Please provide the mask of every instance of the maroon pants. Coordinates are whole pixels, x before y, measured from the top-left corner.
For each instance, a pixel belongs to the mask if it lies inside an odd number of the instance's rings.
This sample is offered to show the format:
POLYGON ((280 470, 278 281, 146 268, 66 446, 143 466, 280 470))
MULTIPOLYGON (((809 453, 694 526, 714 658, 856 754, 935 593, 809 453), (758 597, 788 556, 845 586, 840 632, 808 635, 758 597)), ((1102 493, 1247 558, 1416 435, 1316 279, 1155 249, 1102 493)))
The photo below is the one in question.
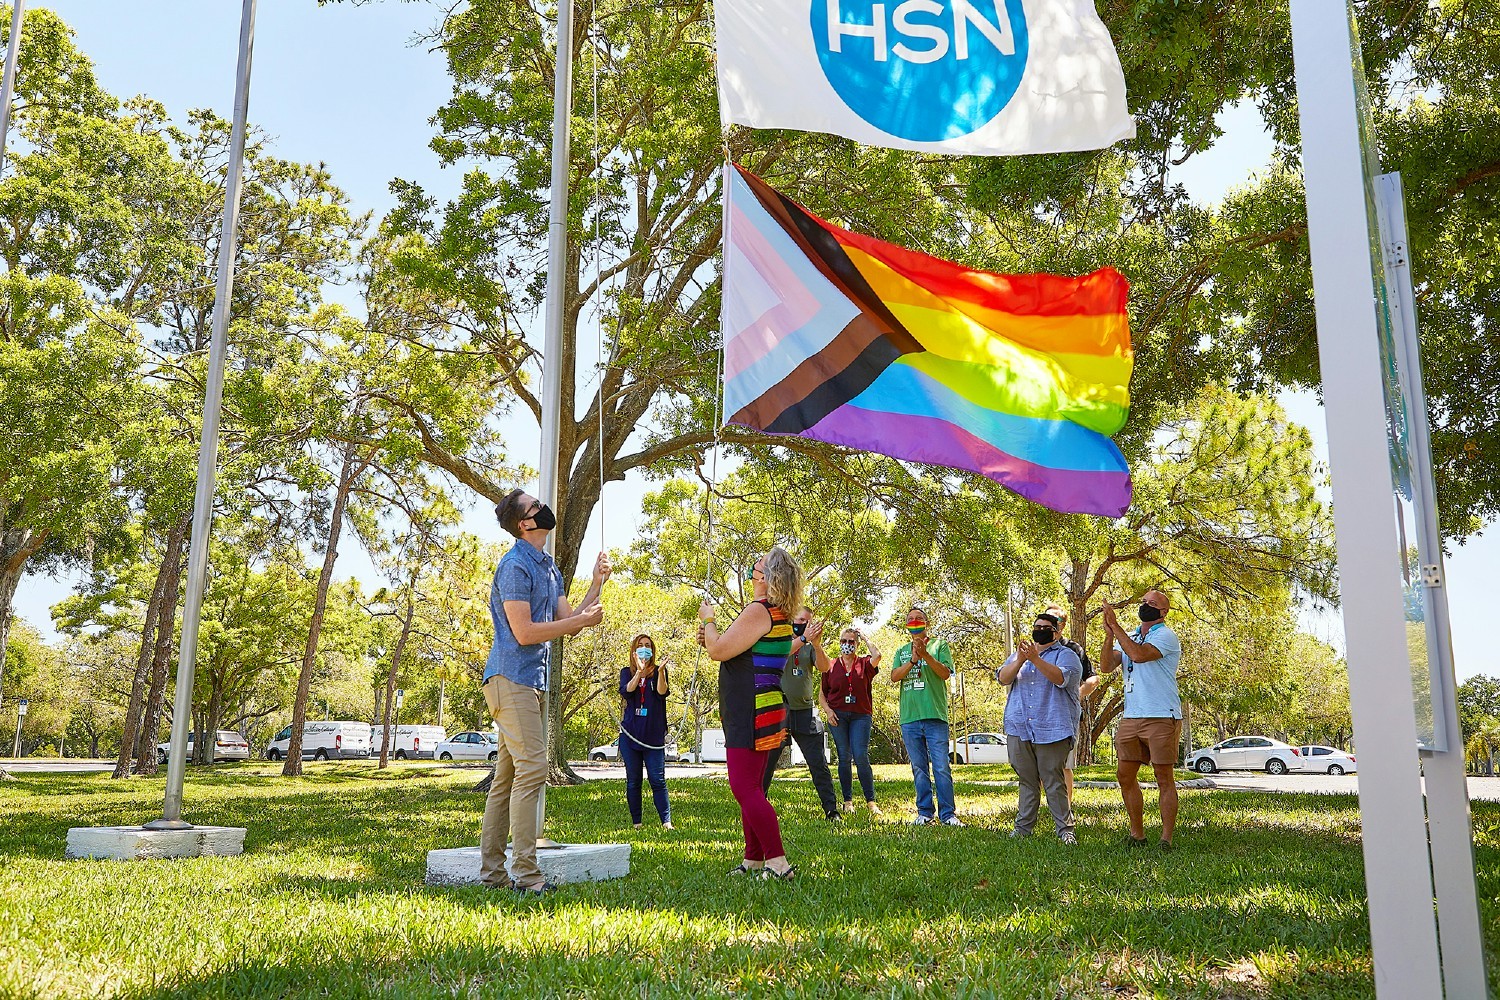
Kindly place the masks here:
POLYGON ((728 747, 726 751, 729 786, 740 808, 745 841, 745 860, 762 861, 784 855, 777 814, 767 798, 762 783, 767 759, 773 751, 758 751, 728 747))

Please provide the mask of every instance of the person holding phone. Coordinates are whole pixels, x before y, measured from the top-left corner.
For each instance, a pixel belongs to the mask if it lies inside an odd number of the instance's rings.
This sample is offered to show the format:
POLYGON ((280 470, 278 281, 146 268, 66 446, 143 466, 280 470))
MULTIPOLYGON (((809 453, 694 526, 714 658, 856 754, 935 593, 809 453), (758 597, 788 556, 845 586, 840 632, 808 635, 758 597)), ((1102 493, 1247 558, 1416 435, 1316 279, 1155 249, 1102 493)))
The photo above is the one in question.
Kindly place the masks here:
POLYGON ((1100 673, 1124 672, 1123 711, 1116 730, 1117 777, 1129 819, 1128 847, 1144 847, 1148 843, 1144 829, 1144 802, 1138 776, 1141 764, 1150 763, 1157 782, 1161 823, 1160 850, 1171 851, 1178 805, 1175 770, 1182 730, 1182 712, 1177 679, 1182 652, 1181 641, 1164 620, 1170 612, 1170 597, 1158 590, 1147 590, 1138 609, 1139 627, 1129 631, 1118 621, 1114 607, 1106 600, 1101 607, 1101 620, 1106 632, 1100 656, 1100 673))
POLYGON ((857 770, 862 793, 871 814, 880 815, 881 811, 876 804, 873 777, 868 756, 872 724, 872 685, 882 658, 882 652, 871 642, 865 639, 866 655, 857 655, 862 632, 852 626, 841 631, 838 655, 822 678, 821 699, 839 755, 838 771, 845 813, 853 810, 852 789, 852 771, 857 770))
MULTIPOLYGON (((819 621, 813 621, 809 609, 803 608, 792 619, 793 638, 790 655, 782 673, 782 687, 787 707, 787 734, 803 752, 819 802, 826 818, 832 822, 840 821, 840 816, 826 757, 824 729, 818 715, 820 680, 830 668, 830 662, 821 645, 824 625, 819 621)), ((763 782, 764 790, 769 793, 781 755, 780 750, 768 756, 763 782)))
POLYGON ((1036 616, 1029 641, 1023 640, 999 671, 998 682, 1008 687, 1004 719, 1008 756, 1019 780, 1018 807, 1012 838, 1030 837, 1038 818, 1041 790, 1045 789, 1048 807, 1061 844, 1076 845, 1074 818, 1063 770, 1073 747, 1079 718, 1078 695, 1082 666, 1078 656, 1061 641, 1058 617, 1046 611, 1036 616))
POLYGON ((643 769, 652 791, 653 802, 664 829, 673 829, 665 779, 665 753, 668 728, 666 714, 667 697, 670 692, 666 661, 658 663, 654 638, 644 633, 633 638, 630 645, 630 664, 620 671, 619 691, 623 704, 619 743, 620 757, 626 768, 626 798, 633 825, 638 829, 642 827, 642 775, 643 769))

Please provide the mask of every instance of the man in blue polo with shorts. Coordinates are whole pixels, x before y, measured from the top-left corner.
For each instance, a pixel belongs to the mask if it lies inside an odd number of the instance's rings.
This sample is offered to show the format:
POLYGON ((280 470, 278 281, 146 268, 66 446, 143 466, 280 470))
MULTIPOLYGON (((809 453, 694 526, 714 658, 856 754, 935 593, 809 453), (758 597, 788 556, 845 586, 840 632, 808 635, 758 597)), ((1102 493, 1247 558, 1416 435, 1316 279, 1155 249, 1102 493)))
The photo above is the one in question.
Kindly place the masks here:
POLYGON ((1101 606, 1101 618, 1107 633, 1101 650, 1100 673, 1124 672, 1124 709, 1116 731, 1117 776, 1130 824, 1128 847, 1145 847, 1143 794, 1137 777, 1141 765, 1149 762, 1157 780, 1162 827, 1159 848, 1170 851, 1179 802, 1174 773, 1181 735, 1182 711, 1176 676, 1182 653, 1180 640, 1164 620, 1170 610, 1169 598, 1158 590, 1147 591, 1138 610, 1139 628, 1126 632, 1108 601, 1101 606))

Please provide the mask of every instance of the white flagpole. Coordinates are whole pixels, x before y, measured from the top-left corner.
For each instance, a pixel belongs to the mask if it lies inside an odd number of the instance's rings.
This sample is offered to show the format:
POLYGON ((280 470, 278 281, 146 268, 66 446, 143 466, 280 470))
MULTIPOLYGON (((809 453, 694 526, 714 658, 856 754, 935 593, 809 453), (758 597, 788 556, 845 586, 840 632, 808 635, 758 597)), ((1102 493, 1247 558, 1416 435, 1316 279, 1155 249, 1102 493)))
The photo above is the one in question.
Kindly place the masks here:
POLYGON ((256 0, 243 0, 234 113, 229 155, 215 299, 181 639, 175 689, 174 710, 163 817, 144 825, 149 829, 192 829, 192 825, 180 819, 187 739, 190 723, 197 643, 208 556, 225 363, 228 319, 231 299, 253 43, 256 0))
POLYGON ((0 84, 0 171, 3 171, 5 153, 17 72, 18 58, 24 15, 24 0, 13 0, 13 14, 4 67, 3 84, 0 84))
MULTIPOLYGON (((549 246, 545 309, 541 435, 538 499, 555 509, 558 495, 563 326, 563 301, 565 285, 573 33, 571 0, 559 0, 557 13, 554 102, 549 223, 549 246)), ((560 684, 561 662, 556 655, 551 660, 542 701, 544 747, 548 740, 551 700, 560 684)), ((544 783, 537 805, 537 828, 540 846, 546 807, 546 787, 544 783)), ((544 545, 549 555, 555 552, 553 531, 544 545)), ((552 653, 560 652, 561 641, 555 642, 552 653)))

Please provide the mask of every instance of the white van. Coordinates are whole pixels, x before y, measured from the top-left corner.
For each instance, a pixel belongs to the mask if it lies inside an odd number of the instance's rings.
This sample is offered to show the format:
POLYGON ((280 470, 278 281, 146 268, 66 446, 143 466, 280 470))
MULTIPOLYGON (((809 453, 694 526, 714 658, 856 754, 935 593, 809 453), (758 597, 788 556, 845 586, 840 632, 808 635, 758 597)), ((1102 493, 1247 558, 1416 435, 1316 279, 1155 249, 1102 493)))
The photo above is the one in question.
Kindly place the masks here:
MULTIPOLYGON (((367 759, 372 752, 369 723, 350 721, 309 721, 304 724, 302 747, 303 759, 367 759)), ((268 744, 265 755, 268 760, 281 760, 287 755, 290 743, 291 725, 281 730, 268 744)))
MULTIPOLYGON (((724 731, 720 729, 705 729, 702 734, 702 762, 727 762, 724 731)), ((791 740, 791 765, 804 765, 808 762, 799 745, 795 740, 791 740)), ((826 762, 829 758, 827 747, 827 738, 825 732, 824 741, 824 758, 826 762)))
MULTIPOLYGON (((396 759, 434 759, 437 744, 447 739, 448 735, 444 727, 429 725, 401 725, 392 729, 391 755, 396 759)), ((378 756, 382 751, 385 729, 381 724, 371 728, 371 756, 378 756)))
POLYGON ((701 762, 727 762, 727 756, 724 731, 720 729, 703 729, 701 745, 702 749, 701 762))

